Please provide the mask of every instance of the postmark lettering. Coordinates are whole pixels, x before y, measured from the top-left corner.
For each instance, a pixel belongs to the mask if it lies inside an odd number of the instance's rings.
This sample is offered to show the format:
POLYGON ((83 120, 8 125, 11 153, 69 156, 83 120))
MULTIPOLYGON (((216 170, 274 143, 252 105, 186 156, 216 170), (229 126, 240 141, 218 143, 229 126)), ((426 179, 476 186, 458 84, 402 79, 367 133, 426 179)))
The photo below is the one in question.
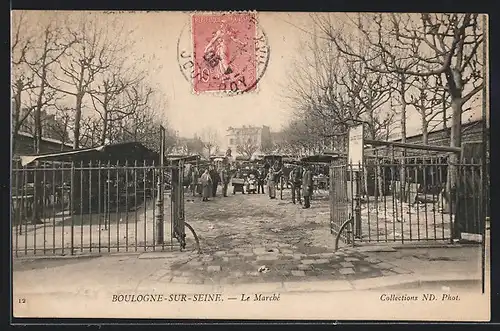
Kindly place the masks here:
POLYGON ((256 90, 258 82, 262 77, 268 65, 270 53, 266 35, 258 25, 256 13, 237 13, 193 14, 189 23, 185 26, 178 41, 178 60, 181 71, 192 87, 193 92, 197 94, 206 93, 222 93, 226 95, 235 95, 256 90))

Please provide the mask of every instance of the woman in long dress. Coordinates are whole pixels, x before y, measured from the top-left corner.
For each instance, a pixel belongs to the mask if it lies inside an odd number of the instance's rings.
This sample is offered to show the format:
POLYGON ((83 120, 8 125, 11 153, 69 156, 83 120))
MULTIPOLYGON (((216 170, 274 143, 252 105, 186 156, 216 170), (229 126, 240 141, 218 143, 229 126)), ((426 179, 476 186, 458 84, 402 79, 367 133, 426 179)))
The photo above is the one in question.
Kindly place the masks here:
POLYGON ((202 201, 207 201, 211 194, 211 190, 212 180, 210 175, 208 169, 206 169, 201 177, 202 191, 202 201))
POLYGON ((267 175, 267 182, 269 195, 270 199, 275 199, 276 195, 276 191, 275 174, 274 170, 271 166, 267 175))

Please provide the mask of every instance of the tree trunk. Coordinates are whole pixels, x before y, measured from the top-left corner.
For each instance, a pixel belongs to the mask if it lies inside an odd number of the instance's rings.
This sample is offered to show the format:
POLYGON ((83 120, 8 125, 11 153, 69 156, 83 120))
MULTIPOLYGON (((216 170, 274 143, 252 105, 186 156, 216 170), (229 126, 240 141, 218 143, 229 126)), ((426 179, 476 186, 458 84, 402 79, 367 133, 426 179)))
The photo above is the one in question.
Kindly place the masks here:
MULTIPOLYGON (((42 126, 41 115, 43 104, 43 98, 45 91, 46 74, 45 63, 42 67, 41 83, 38 96, 37 97, 37 103, 34 112, 34 133, 35 154, 41 154, 42 134, 42 126)), ((43 207, 43 197, 42 192, 44 183, 42 183, 40 173, 40 163, 36 161, 34 172, 34 181, 33 204, 32 224, 34 225, 43 223, 41 220, 41 214, 43 207)))
POLYGON ((108 113, 105 109, 104 111, 103 122, 102 132, 100 142, 101 145, 105 145, 108 132, 108 113))
POLYGON ((442 97, 442 101, 443 119, 443 132, 446 133, 447 129, 447 124, 446 99, 446 93, 447 92, 443 91, 442 97))
MULTIPOLYGON (((461 147, 461 124, 462 106, 462 102, 461 98, 453 98, 451 102, 452 112, 451 122, 450 143, 450 147, 461 147)), ((452 164, 457 164, 458 160, 458 156, 457 153, 452 153, 450 156, 450 163, 447 175, 447 192, 452 193, 456 190, 458 176, 457 171, 457 167, 452 164)))
POLYGON ((42 70, 41 84, 38 97, 37 98, 37 103, 36 107, 34 111, 34 132, 35 154, 41 154, 42 130, 41 115, 43 104, 43 96, 45 92, 45 81, 46 75, 45 70, 42 70))
MULTIPOLYGON (((366 162, 366 160, 364 157, 362 168, 363 166, 364 187, 364 191, 367 197, 368 196, 369 196, 370 191, 369 190, 369 184, 371 184, 371 180, 370 171, 371 169, 375 174, 375 167, 372 167, 372 169, 367 165, 371 163, 366 162)), ((373 126, 370 129, 370 136, 369 136, 371 140, 376 140, 376 133, 373 126)), ((378 195, 377 187, 375 185, 374 190, 374 196, 378 195)), ((377 178, 373 177, 374 183, 372 184, 375 184, 377 178)), ((373 156, 377 155, 376 154, 373 150, 373 156)), ((375 160, 375 165, 377 161, 378 160, 375 160)))
POLYGON ((14 115, 13 126, 12 153, 16 153, 16 143, 18 136, 17 136, 21 125, 20 121, 21 111, 21 102, 22 86, 22 82, 19 78, 16 83, 16 92, 14 96, 15 105, 15 109, 13 109, 14 115))
MULTIPOLYGON (((401 142, 406 144, 406 113, 407 103, 405 97, 405 81, 403 76, 401 79, 401 91, 400 89, 401 98, 401 142)), ((403 148, 401 157, 400 166, 400 199, 404 201, 406 194, 406 172, 405 165, 406 149, 403 148)))
POLYGON ((425 115, 422 115, 422 143, 425 145, 429 144, 428 143, 428 124, 426 118, 425 120, 425 115))
POLYGON ((74 126, 74 134, 73 149, 75 150, 79 148, 80 142, 80 126, 81 122, 82 102, 84 94, 80 92, 76 94, 76 98, 75 117, 74 126))
MULTIPOLYGON (((376 174, 378 177, 378 185, 377 189, 380 196, 384 196, 386 193, 385 186, 386 188, 386 179, 384 174, 385 172, 385 168, 384 166, 380 166, 381 163, 385 162, 385 158, 388 154, 387 153, 388 149, 385 149, 383 161, 379 160, 377 160, 377 164, 378 174, 376 174)), ((385 141, 389 141, 389 130, 387 130, 386 134, 385 141)))
MULTIPOLYGON (((446 201, 446 205, 444 207, 444 211, 450 213, 450 217, 454 214, 457 207, 455 203, 456 199, 458 180, 458 168, 456 164, 459 162, 459 157, 458 153, 451 153, 449 158, 447 176, 445 197, 446 201)), ((462 104, 462 98, 457 98, 452 96, 451 104, 452 112, 450 138, 450 147, 461 147, 461 126, 462 104)), ((454 225, 452 237, 458 239, 460 235, 458 227, 454 225)))

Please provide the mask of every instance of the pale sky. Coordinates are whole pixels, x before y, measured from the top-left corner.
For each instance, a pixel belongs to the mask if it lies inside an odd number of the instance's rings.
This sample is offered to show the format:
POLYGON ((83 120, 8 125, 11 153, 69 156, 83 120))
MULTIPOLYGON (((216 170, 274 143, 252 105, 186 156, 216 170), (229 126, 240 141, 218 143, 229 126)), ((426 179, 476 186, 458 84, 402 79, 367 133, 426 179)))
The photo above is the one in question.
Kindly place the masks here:
MULTIPOLYGON (((290 119, 293 112, 283 96, 286 92, 286 85, 288 81, 288 74, 293 67, 293 61, 301 55, 300 42, 310 37, 304 30, 312 31, 309 13, 276 13, 262 12, 258 13, 259 24, 266 34, 270 45, 270 61, 263 77, 259 82, 258 91, 230 97, 224 97, 209 95, 196 95, 191 92, 191 87, 182 74, 177 59, 177 42, 185 24, 189 23, 189 14, 180 12, 158 12, 154 13, 145 13, 125 14, 139 26, 136 31, 139 45, 145 49, 155 53, 157 64, 162 66, 161 70, 150 77, 165 91, 169 101, 167 116, 173 128, 179 131, 179 135, 189 137, 207 127, 211 127, 217 130, 222 141, 227 127, 246 125, 269 125, 273 131, 278 130, 290 119)), ((410 136, 419 133, 420 120, 410 108, 408 115, 407 131, 410 136)), ((477 118, 481 115, 480 106, 475 111, 464 113, 464 121, 477 118)))
POLYGON ((270 45, 270 58, 268 66, 258 85, 258 90, 237 96, 225 97, 210 95, 196 95, 192 93, 190 85, 181 72, 177 58, 177 43, 184 25, 189 22, 189 14, 180 12, 174 13, 156 12, 158 13, 147 13, 123 14, 129 16, 131 20, 140 25, 136 31, 138 43, 145 51, 149 50, 155 53, 156 62, 153 67, 161 65, 161 70, 150 76, 162 89, 166 94, 169 102, 167 116, 173 128, 178 131, 181 136, 189 137, 207 127, 211 127, 217 130, 222 138, 229 126, 254 125, 268 125, 273 130, 280 130, 288 121, 292 112, 283 97, 285 86, 287 82, 287 72, 292 64, 293 57, 297 55, 298 42, 305 34, 298 29, 286 22, 301 25, 309 18, 308 13, 258 13, 259 24, 266 34, 270 45))
MULTIPOLYGON (((130 38, 134 38, 138 53, 143 53, 150 57, 154 55, 151 63, 137 63, 137 67, 145 67, 150 70, 149 83, 161 90, 168 100, 165 115, 173 129, 178 131, 180 136, 191 137, 209 126, 218 132, 221 148, 225 145, 224 136, 229 126, 256 125, 269 125, 272 131, 278 131, 288 122, 294 111, 288 104, 284 96, 287 92, 288 75, 293 68, 293 61, 301 56, 300 42, 311 38, 306 31, 313 31, 309 13, 292 13, 258 12, 259 27, 266 33, 270 48, 270 58, 269 63, 256 91, 234 96, 195 95, 190 84, 183 75, 179 66, 177 50, 177 43, 185 25, 190 23, 190 14, 185 12, 123 12, 119 13, 102 14, 103 21, 112 15, 126 25, 127 30, 136 29, 130 38)), ((420 123, 419 118, 409 110, 407 127, 408 135, 417 134, 420 123)), ((477 118, 481 113, 480 108, 472 112, 464 115, 465 120, 470 117, 477 118)), ((69 13, 60 12, 63 16, 69 13)))

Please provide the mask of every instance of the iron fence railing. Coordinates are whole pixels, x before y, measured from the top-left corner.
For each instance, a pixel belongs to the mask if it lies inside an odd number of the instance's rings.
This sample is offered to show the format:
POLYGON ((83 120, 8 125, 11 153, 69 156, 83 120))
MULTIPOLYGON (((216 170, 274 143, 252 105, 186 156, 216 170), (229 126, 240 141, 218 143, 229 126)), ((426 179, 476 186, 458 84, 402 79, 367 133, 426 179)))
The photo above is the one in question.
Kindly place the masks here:
POLYGON ((344 214, 352 215, 355 241, 364 242, 448 241, 461 238, 462 233, 481 234, 489 198, 488 189, 483 184, 484 169, 480 160, 451 164, 446 159, 435 157, 399 160, 378 158, 368 159, 363 166, 359 165, 360 171, 347 164, 332 166, 330 181, 331 218, 332 232, 336 232, 347 218, 344 214), (348 204, 338 196, 345 196, 348 204), (350 211, 345 212, 346 205, 350 211))
MULTIPOLYGON (((177 168, 173 166, 161 166, 139 162, 116 164, 96 162, 82 163, 40 162, 34 166, 14 167, 12 171, 11 210, 12 239, 13 251, 15 255, 43 254, 58 255, 75 254, 85 252, 105 252, 150 250, 163 249, 173 244, 169 215, 172 204, 162 202, 172 194, 171 172, 177 168), (158 206, 163 206, 165 218, 164 227, 165 238, 170 238, 170 244, 167 239, 161 242, 155 241, 157 228, 155 221, 158 211, 158 206), (154 203, 159 199, 161 204, 154 203), (159 190, 159 185, 165 189, 159 190)), ((179 185, 173 185, 178 190, 179 185)))

